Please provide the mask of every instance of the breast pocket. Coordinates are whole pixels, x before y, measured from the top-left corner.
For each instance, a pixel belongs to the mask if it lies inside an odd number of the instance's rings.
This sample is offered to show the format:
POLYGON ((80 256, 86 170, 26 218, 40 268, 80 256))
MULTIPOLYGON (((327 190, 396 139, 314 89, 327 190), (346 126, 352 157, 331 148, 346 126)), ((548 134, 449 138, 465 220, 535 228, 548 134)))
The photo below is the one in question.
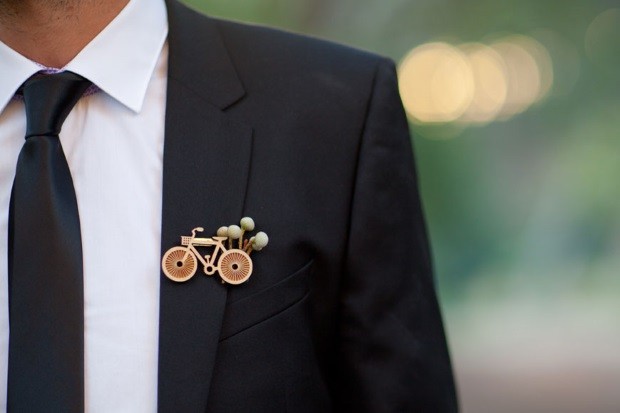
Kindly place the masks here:
POLYGON ((312 269, 313 259, 298 270, 277 283, 252 295, 231 303, 226 306, 220 339, 222 341, 279 314, 303 299, 309 293, 309 275, 312 269))

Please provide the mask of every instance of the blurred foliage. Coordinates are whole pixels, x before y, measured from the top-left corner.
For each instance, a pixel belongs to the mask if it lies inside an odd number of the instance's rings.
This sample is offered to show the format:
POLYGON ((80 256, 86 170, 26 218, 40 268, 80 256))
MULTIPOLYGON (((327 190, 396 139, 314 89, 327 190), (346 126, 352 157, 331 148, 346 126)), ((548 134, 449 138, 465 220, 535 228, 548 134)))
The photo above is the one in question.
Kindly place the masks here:
POLYGON ((412 48, 426 42, 440 40, 456 43, 485 41, 502 34, 526 34, 534 37, 548 48, 554 64, 555 83, 551 95, 524 113, 509 120, 476 127, 411 125, 424 201, 434 251, 437 276, 442 297, 449 305, 457 305, 491 286, 489 294, 503 296, 514 294, 539 295, 545 299, 577 294, 603 294, 620 291, 616 275, 620 244, 620 188, 616 180, 620 173, 620 83, 616 72, 620 61, 620 25, 612 9, 611 16, 602 13, 619 5, 615 0, 518 0, 497 2, 488 0, 186 0, 189 4, 211 15, 269 25, 345 43, 389 56, 398 61, 412 48))

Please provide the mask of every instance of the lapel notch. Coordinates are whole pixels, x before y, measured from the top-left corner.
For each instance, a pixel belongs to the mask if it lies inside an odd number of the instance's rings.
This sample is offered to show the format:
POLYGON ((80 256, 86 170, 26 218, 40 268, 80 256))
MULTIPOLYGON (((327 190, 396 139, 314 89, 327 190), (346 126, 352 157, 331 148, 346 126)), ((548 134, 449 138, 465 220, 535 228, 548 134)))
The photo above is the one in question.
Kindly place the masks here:
POLYGON ((223 110, 235 103, 245 95, 245 91, 229 55, 223 40, 218 32, 217 21, 199 14, 174 0, 168 0, 167 4, 168 8, 170 57, 169 62, 169 78, 173 78, 199 93, 216 107, 223 110))

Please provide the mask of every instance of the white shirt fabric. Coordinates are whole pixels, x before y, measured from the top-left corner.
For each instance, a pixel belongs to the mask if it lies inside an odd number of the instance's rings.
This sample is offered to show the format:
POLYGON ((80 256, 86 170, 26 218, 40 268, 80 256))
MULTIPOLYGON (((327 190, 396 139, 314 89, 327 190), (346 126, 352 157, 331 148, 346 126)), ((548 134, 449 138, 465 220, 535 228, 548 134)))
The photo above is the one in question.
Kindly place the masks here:
MULTIPOLYGON (((157 407, 157 378, 159 315, 159 278, 164 125, 167 66, 166 38, 168 30, 166 8, 163 0, 131 0, 118 16, 63 69, 75 72, 94 82, 102 90, 80 100, 63 125, 60 138, 73 178, 80 215, 84 273, 85 349, 85 392, 87 412, 128 413, 155 412, 157 407)), ((7 277, 7 241, 9 201, 18 155, 24 142, 26 120, 23 102, 12 97, 20 85, 41 67, 0 42, 0 195, 0 411, 6 411, 6 393, 9 331, 7 277)))

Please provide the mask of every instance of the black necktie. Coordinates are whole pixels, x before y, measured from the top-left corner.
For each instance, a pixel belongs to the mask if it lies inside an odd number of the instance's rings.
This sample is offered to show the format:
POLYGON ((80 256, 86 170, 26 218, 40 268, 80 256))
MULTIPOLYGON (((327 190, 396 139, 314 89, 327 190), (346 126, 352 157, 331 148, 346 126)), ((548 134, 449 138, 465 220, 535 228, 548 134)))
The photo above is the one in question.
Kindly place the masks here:
POLYGON ((11 198, 9 217, 9 303, 10 324, 8 392, 8 412, 84 412, 84 355, 83 270, 79 215, 71 174, 59 138, 63 122, 91 82, 69 71, 52 75, 36 75, 27 80, 22 87, 27 119, 26 141, 19 155, 11 198))

